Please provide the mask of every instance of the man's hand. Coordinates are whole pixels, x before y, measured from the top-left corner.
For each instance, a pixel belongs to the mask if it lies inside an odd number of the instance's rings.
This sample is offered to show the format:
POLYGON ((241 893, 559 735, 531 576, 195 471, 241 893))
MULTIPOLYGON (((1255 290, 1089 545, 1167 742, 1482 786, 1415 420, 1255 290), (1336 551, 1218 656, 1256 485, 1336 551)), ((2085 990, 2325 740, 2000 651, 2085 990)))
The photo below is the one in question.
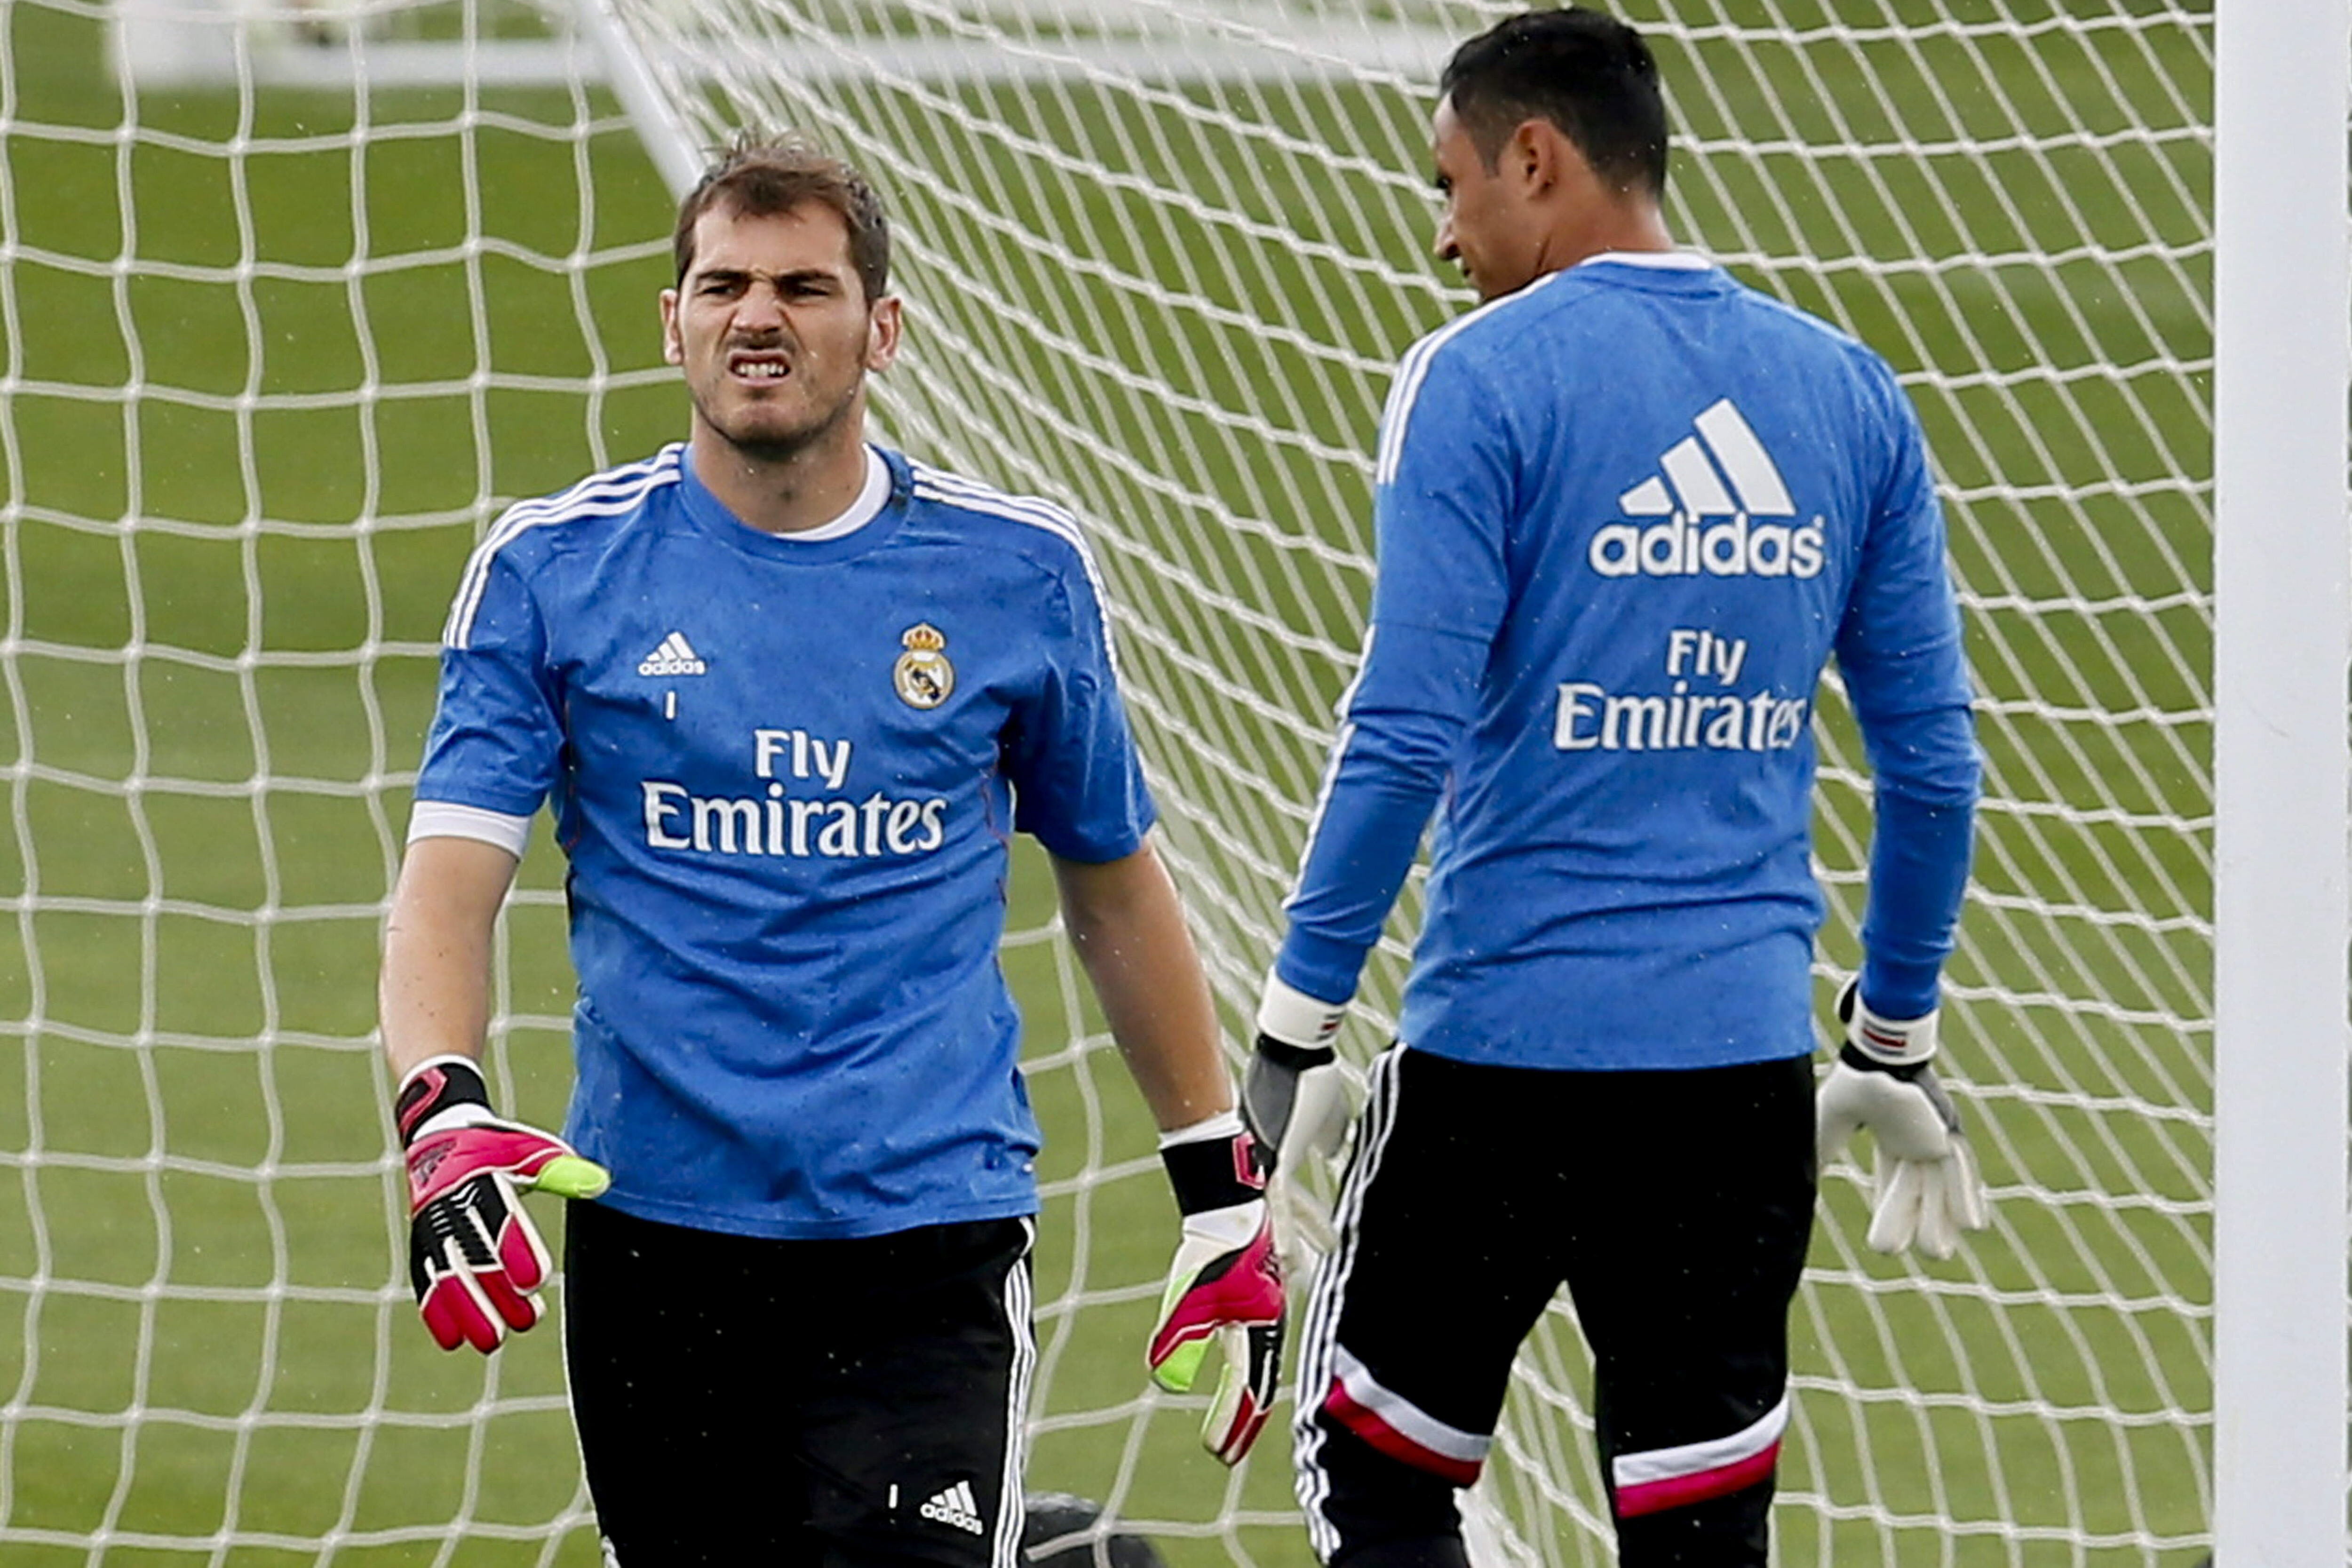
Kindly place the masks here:
POLYGON ((1161 1151, 1183 1219, 1182 1234, 1147 1354, 1155 1382, 1172 1392, 1190 1392, 1213 1340, 1225 1363, 1202 1429, 1202 1444, 1226 1465, 1235 1464, 1245 1455, 1269 1417, 1279 1379, 1285 1303, 1281 1269, 1264 1191, 1265 1173, 1256 1144, 1230 1112, 1202 1126, 1204 1135, 1170 1144, 1161 1151))
POLYGON ((1876 1142, 1875 1186, 1867 1245, 1885 1254, 1913 1247, 1932 1259, 1948 1258, 1957 1249, 1961 1232, 1985 1229, 1989 1223, 1984 1188, 1956 1109, 1927 1065, 1937 1050, 1937 1014, 1908 1021, 1891 1020, 1871 1012, 1850 980, 1836 1003, 1847 1039, 1817 1096, 1817 1150, 1826 1166, 1858 1130, 1869 1130, 1876 1142))
POLYGON ((517 1191, 540 1187, 570 1197, 593 1197, 609 1185, 609 1174, 549 1133, 493 1117, 480 1069, 467 1058, 445 1055, 419 1065, 404 1080, 395 1102, 395 1119, 406 1152, 411 1207, 410 1272, 424 1322, 445 1351, 467 1342, 486 1354, 497 1349, 508 1330, 525 1331, 538 1322, 542 1311, 536 1292, 552 1272, 548 1250, 517 1200, 517 1191))
POLYGON ((1257 1017, 1257 1039, 1242 1089, 1242 1115, 1265 1157, 1269 1177, 1268 1194, 1280 1222, 1276 1226, 1286 1268, 1294 1278, 1305 1278, 1333 1241, 1328 1207, 1309 1184, 1318 1180, 1327 1193, 1336 1174, 1332 1169, 1354 1111, 1347 1069, 1338 1062, 1333 1044, 1346 1008, 1307 996, 1269 973, 1257 1017))

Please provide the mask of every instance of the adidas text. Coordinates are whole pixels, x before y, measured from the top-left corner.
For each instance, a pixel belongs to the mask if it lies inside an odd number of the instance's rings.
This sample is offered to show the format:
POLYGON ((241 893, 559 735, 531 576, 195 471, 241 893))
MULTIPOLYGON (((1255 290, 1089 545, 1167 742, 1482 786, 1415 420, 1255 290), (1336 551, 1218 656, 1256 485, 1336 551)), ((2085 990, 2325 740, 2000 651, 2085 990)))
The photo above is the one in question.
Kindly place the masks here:
POLYGON ((1588 547, 1588 563, 1603 577, 1713 575, 1812 578, 1822 570, 1826 539, 1822 517, 1805 525, 1757 520, 1794 517, 1798 510, 1780 470, 1738 408, 1726 397, 1694 418, 1695 432, 1664 452, 1659 471, 1619 497, 1622 521, 1600 527, 1588 547))
POLYGON ((1717 575, 1813 578, 1824 564, 1825 531, 1819 521, 1801 527, 1752 523, 1745 515, 1706 526, 1679 515, 1646 528, 1622 521, 1597 530, 1587 552, 1591 570, 1603 577, 1717 575))
POLYGON ((681 633, 672 632, 635 668, 638 675, 653 677, 692 675, 698 676, 707 673, 707 664, 695 651, 681 633))
POLYGON ((977 1513, 977 1503, 968 1482, 960 1482, 923 1503, 919 1510, 922 1518, 955 1528, 975 1535, 982 1533, 984 1527, 977 1513))

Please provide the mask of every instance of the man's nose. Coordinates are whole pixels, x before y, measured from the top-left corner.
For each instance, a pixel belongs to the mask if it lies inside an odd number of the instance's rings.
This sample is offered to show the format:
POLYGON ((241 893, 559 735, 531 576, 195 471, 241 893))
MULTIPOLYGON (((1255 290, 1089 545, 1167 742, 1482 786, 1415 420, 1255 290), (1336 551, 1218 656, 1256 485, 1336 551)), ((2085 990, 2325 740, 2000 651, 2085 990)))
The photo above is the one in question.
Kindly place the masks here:
POLYGON ((781 327, 786 318, 781 293, 772 286, 762 283, 755 283, 747 289, 737 303, 734 324, 739 328, 768 329, 781 327))
POLYGON ((1458 260, 1459 253, 1450 216, 1442 216, 1436 228, 1433 248, 1435 258, 1442 262, 1453 262, 1458 260))

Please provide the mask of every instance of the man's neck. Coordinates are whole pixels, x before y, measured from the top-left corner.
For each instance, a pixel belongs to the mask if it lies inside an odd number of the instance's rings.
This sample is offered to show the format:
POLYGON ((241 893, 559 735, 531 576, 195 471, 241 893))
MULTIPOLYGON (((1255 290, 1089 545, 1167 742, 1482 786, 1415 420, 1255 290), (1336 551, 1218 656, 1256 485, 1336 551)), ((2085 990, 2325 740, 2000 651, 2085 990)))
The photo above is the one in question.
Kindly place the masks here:
POLYGON ((868 477, 861 416, 855 413, 815 443, 783 457, 764 457, 734 445, 697 417, 688 453, 696 477, 740 521, 762 531, 787 535, 817 528, 841 516, 857 500, 868 477))
POLYGON ((1541 271, 1565 270, 1596 256, 1612 253, 1667 253, 1677 248, 1659 207, 1652 202, 1630 202, 1556 230, 1543 249, 1541 271))

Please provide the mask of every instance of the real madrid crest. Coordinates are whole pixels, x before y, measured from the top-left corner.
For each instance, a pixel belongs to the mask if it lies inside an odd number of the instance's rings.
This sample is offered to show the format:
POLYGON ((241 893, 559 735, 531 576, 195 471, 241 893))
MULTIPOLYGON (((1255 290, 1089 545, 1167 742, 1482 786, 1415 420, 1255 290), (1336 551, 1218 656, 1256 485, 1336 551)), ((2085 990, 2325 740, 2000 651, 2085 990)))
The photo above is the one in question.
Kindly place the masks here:
POLYGON ((903 633, 900 640, 905 650, 894 664, 893 679, 896 690, 904 701, 919 710, 940 707, 951 693, 956 680, 953 667, 942 651, 947 640, 943 634, 928 623, 919 623, 903 633))

